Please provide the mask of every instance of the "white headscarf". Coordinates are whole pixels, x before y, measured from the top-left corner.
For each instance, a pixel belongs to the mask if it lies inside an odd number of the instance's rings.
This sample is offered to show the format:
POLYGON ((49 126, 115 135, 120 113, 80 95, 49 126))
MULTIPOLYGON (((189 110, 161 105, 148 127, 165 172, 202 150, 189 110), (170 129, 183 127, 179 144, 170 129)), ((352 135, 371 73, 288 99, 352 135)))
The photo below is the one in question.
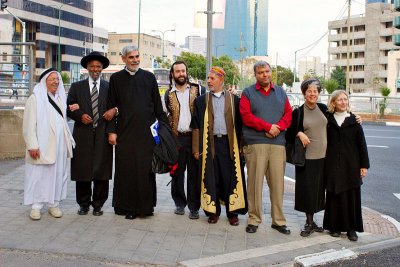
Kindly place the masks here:
POLYGON ((70 139, 72 146, 75 147, 75 142, 69 129, 66 116, 66 95, 61 76, 57 71, 51 71, 45 75, 34 88, 33 93, 36 99, 37 115, 37 135, 39 146, 41 153, 45 152, 47 148, 48 141, 50 130, 50 115, 47 111, 52 107, 48 99, 48 93, 46 84, 46 80, 50 74, 54 72, 57 73, 59 80, 59 84, 56 93, 60 98, 61 110, 63 114, 64 124, 65 128, 67 132, 66 137, 70 139))

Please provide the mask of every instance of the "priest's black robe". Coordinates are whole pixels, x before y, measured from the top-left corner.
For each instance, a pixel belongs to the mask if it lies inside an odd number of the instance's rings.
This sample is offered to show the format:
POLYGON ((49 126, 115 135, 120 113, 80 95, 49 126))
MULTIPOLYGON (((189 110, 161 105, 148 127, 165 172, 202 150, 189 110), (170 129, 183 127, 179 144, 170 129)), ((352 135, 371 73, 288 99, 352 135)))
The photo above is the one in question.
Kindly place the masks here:
POLYGON ((115 170, 113 196, 113 206, 116 212, 132 213, 139 215, 145 215, 153 213, 156 202, 156 186, 155 175, 151 170, 151 166, 155 142, 151 132, 150 127, 157 119, 168 123, 167 117, 163 110, 157 82, 155 76, 151 73, 140 68, 133 76, 124 69, 110 76, 108 107, 118 107, 119 115, 107 124, 107 133, 117 133, 117 143, 115 147, 115 170))
MULTIPOLYGON (((217 194, 217 186, 215 181, 214 166, 213 162, 214 158, 214 137, 213 132, 214 118, 214 114, 212 102, 212 95, 209 93, 196 97, 195 102, 194 113, 192 117, 191 127, 193 130, 193 136, 192 140, 193 144, 193 153, 200 152, 199 166, 201 181, 201 208, 208 214, 212 213, 217 214, 216 205, 217 201, 223 201, 217 194)), ((239 98, 225 91, 225 102, 224 115, 225 119, 230 151, 230 157, 232 161, 231 178, 231 182, 226 189, 229 193, 229 199, 224 204, 229 206, 229 212, 243 214, 247 213, 247 202, 244 171, 244 163, 241 159, 239 149, 241 138, 241 131, 242 125, 239 110, 239 98)))

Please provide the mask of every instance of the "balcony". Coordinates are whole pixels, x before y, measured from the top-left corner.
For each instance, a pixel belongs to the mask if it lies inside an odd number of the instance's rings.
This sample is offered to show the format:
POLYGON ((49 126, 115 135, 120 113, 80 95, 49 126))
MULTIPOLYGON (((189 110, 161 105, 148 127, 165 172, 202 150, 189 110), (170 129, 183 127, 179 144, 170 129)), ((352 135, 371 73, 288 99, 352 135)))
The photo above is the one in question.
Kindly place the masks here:
POLYGON ((394 45, 399 46, 400 46, 400 34, 397 34, 393 36, 393 41, 394 45))
POLYGON ((396 11, 400 11, 400 0, 395 0, 394 3, 394 7, 396 11))
POLYGON ((400 16, 398 16, 394 18, 393 22, 393 26, 398 29, 400 29, 400 16))

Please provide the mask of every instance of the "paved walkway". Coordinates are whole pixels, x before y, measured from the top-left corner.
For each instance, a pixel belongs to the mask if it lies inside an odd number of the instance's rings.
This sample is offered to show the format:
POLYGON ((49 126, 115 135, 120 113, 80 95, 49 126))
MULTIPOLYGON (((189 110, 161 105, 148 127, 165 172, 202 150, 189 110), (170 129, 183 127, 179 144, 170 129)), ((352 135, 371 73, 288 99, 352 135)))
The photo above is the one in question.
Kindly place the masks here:
MULTIPOLYGON (((325 251, 329 249, 340 250, 344 248, 350 249, 380 242, 390 241, 399 236, 397 229, 387 220, 382 218, 378 212, 363 208, 364 220, 366 232, 359 235, 359 242, 349 242, 345 235, 340 238, 334 238, 326 233, 315 233, 307 238, 302 238, 299 234, 302 226, 305 222, 304 215, 294 210, 294 184, 289 179, 285 181, 284 211, 292 234, 287 237, 270 228, 271 221, 269 211, 270 204, 267 187, 264 186, 263 202, 265 215, 257 233, 248 235, 245 231, 246 216, 239 216, 241 225, 234 227, 229 225, 226 216, 222 215, 219 222, 214 225, 207 224, 207 218, 201 211, 200 220, 190 220, 187 215, 181 216, 173 214, 174 205, 170 195, 170 187, 166 186, 170 180, 169 175, 157 175, 158 201, 154 216, 143 219, 127 220, 122 216, 115 215, 111 206, 111 192, 104 208, 105 213, 100 218, 90 215, 82 216, 76 214, 78 207, 75 201, 75 183, 69 182, 68 188, 68 197, 61 205, 65 215, 60 219, 55 219, 43 212, 41 221, 31 221, 28 216, 30 208, 23 205, 23 183, 24 171, 23 160, 16 161, 0 161, 0 248, 33 251, 37 253, 52 253, 123 265, 135 264, 169 266, 207 266, 211 265, 226 266, 246 266, 269 265, 292 266, 294 258, 298 256, 325 251)), ((323 213, 316 215, 316 221, 321 225, 323 213)))

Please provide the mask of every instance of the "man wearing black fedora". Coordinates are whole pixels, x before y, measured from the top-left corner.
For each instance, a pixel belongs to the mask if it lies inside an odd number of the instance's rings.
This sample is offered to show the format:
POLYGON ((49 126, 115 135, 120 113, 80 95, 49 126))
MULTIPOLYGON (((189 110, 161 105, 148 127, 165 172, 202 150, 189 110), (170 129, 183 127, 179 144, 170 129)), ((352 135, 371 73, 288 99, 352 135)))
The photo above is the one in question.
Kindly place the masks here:
POLYGON ((93 208, 93 215, 100 216, 103 214, 102 207, 108 197, 109 187, 109 181, 112 177, 112 146, 108 142, 108 137, 105 132, 106 120, 111 120, 119 111, 115 108, 107 110, 107 102, 109 83, 101 78, 101 71, 109 66, 109 60, 100 53, 95 51, 82 58, 81 63, 82 67, 88 70, 89 78, 73 83, 70 88, 67 100, 68 107, 68 116, 75 121, 73 133, 76 144, 71 162, 71 180, 76 181, 76 200, 80 207, 78 211, 78 215, 86 215, 89 211, 91 205, 93 208))

